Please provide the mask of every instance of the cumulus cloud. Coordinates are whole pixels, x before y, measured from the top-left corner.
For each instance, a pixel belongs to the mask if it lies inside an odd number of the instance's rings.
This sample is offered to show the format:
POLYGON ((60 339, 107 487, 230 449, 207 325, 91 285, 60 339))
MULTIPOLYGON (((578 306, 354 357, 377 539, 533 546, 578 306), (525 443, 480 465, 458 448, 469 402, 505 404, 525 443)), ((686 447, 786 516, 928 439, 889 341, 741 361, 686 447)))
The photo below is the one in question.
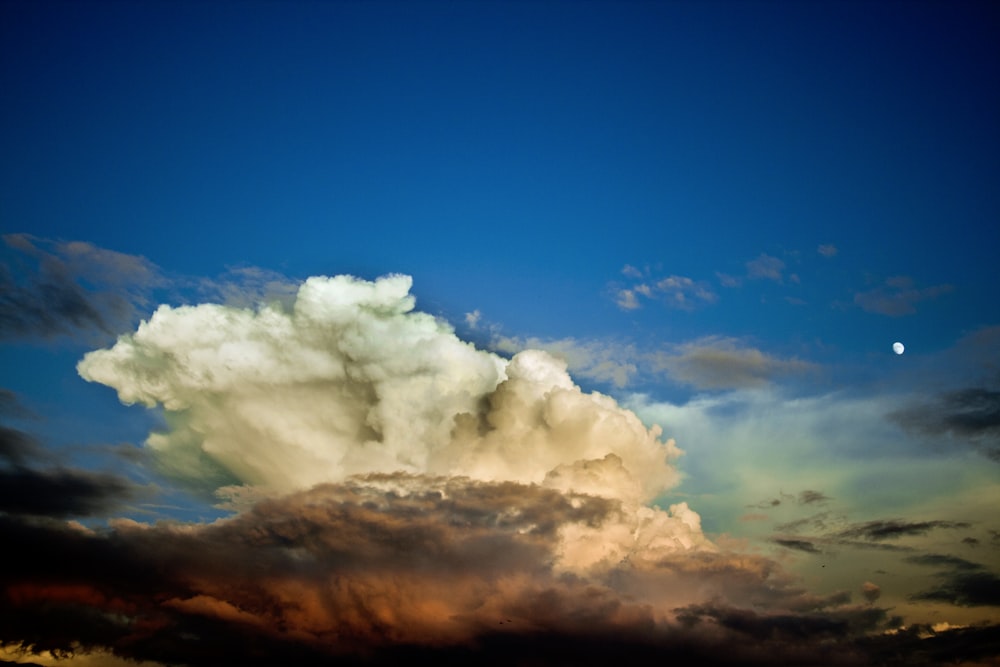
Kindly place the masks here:
POLYGON ((509 361, 459 340, 448 325, 414 309, 409 276, 390 276, 371 282, 340 276, 310 279, 301 286, 291 308, 272 303, 253 309, 208 304, 175 308, 162 306, 133 334, 121 337, 112 348, 88 353, 78 366, 82 378, 115 387, 122 402, 163 407, 170 429, 151 434, 147 442, 171 473, 222 486, 216 472, 223 469, 230 483, 246 483, 283 492, 339 480, 358 473, 400 471, 539 483, 557 466, 616 455, 639 484, 646 500, 672 485, 678 476, 669 461, 680 453, 671 440, 662 441, 660 427, 646 428, 635 415, 600 393, 584 394, 570 379, 564 363, 541 351, 523 351, 509 361))
POLYGON ((932 299, 952 291, 954 286, 947 284, 943 284, 922 288, 915 287, 913 280, 907 276, 894 276, 885 280, 884 284, 870 290, 856 293, 854 299, 855 304, 868 312, 894 317, 912 314, 916 313, 916 303, 932 299))
POLYGON ((26 234, 7 234, 2 237, 6 247, 0 258, 0 338, 9 339, 33 336, 48 338, 72 334, 115 334, 130 325, 140 304, 145 303, 149 290, 160 281, 158 269, 145 258, 103 249, 86 242, 51 241, 26 234))

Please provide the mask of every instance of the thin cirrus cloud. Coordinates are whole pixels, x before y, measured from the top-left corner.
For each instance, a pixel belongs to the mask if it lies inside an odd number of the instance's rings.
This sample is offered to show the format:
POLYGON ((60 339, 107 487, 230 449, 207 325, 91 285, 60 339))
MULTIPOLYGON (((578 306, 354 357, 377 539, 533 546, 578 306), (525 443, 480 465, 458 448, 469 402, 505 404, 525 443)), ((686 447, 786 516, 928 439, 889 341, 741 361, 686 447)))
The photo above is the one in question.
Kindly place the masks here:
POLYGON ((885 280, 883 284, 872 289, 856 293, 854 297, 854 303, 867 312, 895 317, 913 314, 917 312, 916 305, 921 302, 933 299, 953 291, 953 286, 949 284, 943 284, 917 289, 912 278, 908 276, 894 276, 885 280))

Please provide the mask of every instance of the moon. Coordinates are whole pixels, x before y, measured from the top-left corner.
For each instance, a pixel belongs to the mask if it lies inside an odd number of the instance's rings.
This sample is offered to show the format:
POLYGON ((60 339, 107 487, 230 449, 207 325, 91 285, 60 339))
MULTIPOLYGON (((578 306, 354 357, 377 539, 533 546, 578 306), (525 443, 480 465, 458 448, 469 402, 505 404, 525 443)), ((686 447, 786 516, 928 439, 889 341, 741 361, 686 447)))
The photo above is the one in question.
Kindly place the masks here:
POLYGON ((896 355, 901 355, 904 353, 905 348, 902 343, 897 341, 892 344, 892 348, 896 355))

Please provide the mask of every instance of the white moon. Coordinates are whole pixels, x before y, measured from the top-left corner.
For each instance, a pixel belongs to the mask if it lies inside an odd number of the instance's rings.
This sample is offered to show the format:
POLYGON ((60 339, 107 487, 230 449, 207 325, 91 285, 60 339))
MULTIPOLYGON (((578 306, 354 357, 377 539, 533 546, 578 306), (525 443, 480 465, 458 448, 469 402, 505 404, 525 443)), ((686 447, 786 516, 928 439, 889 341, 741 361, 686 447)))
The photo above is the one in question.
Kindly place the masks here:
POLYGON ((894 342, 892 346, 893 351, 898 355, 903 354, 905 349, 904 345, 900 342, 894 342))

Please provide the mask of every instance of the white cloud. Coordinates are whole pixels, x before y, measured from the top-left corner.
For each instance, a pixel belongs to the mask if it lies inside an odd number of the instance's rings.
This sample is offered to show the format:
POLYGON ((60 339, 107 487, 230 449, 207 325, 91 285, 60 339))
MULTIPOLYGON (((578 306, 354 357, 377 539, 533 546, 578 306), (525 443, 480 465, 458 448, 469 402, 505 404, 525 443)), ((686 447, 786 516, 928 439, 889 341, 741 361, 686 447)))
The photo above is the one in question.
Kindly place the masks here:
POLYGON ((566 364, 543 352, 526 350, 509 361, 459 340, 447 324, 414 310, 409 277, 396 275, 369 282, 349 277, 311 278, 301 286, 291 310, 274 303, 254 309, 207 304, 175 308, 162 306, 134 334, 122 337, 112 348, 88 353, 78 366, 81 377, 116 388, 122 402, 164 407, 170 429, 149 435, 148 444, 176 475, 199 475, 211 484, 210 473, 220 465, 234 480, 284 492, 342 479, 356 473, 404 471, 539 483, 556 467, 616 454, 649 498, 676 482, 677 474, 668 461, 679 453, 671 441, 661 442, 659 427, 648 428, 604 394, 584 394, 566 373, 566 364))
POLYGON ((615 300, 616 304, 623 310, 634 310, 640 308, 641 306, 636 296, 636 292, 628 289, 621 289, 616 291, 615 300))
POLYGON ((674 275, 663 277, 654 277, 648 269, 641 271, 628 264, 621 273, 634 281, 626 287, 619 285, 612 285, 612 294, 617 305, 624 310, 634 310, 640 308, 642 304, 640 298, 659 301, 668 307, 683 310, 691 310, 700 305, 716 302, 717 296, 707 283, 684 276, 674 275))
POLYGON ((756 258, 746 263, 748 277, 752 279, 768 279, 778 282, 782 282, 782 273, 785 267, 785 263, 779 258, 762 253, 756 258))
POLYGON ((817 247, 817 252, 825 257, 830 258, 836 256, 838 253, 838 249, 835 245, 829 244, 822 244, 817 247))

